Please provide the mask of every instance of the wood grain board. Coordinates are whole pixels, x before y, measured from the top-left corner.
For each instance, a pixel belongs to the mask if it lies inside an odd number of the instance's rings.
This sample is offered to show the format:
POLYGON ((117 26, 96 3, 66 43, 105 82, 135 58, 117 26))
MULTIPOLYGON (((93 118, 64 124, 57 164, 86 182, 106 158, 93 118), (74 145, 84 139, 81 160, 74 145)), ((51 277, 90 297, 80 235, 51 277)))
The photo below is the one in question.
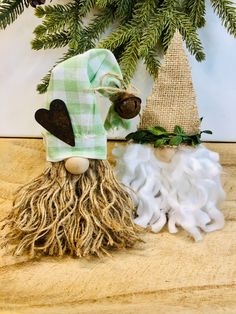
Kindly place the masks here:
MULTIPOLYGON (((158 234, 147 233, 143 237, 145 243, 139 244, 134 249, 114 253, 112 258, 107 257, 102 259, 44 258, 31 260, 27 257, 12 257, 4 250, 0 251, 0 313, 48 314, 103 313, 236 313, 236 159, 236 144, 224 143, 207 143, 207 147, 220 153, 222 163, 224 171, 222 178, 227 195, 227 200, 221 205, 226 218, 226 224, 223 230, 210 234, 205 235, 203 241, 196 243, 183 231, 171 236, 166 229, 158 234)), ((0 219, 5 216, 11 207, 12 193, 19 185, 28 181, 41 173, 45 166, 44 148, 40 139, 0 139, 0 219)), ((111 151, 116 142, 109 142, 108 154, 112 163, 111 151)))

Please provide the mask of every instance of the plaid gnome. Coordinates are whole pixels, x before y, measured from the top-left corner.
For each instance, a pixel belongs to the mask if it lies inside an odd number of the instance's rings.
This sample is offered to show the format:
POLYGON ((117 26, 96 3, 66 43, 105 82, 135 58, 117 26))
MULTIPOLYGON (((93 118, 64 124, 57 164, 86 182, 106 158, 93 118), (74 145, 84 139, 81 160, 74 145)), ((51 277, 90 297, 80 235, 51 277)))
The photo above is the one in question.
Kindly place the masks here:
POLYGON ((106 158, 106 130, 103 124, 96 101, 96 90, 110 98, 113 103, 110 108, 106 122, 111 127, 119 121, 122 126, 125 118, 130 119, 138 114, 140 110, 140 99, 122 89, 122 74, 116 59, 109 50, 101 49, 93 49, 71 58, 58 65, 53 69, 48 90, 47 109, 39 109, 35 115, 36 120, 48 131, 44 133, 44 139, 49 167, 38 177, 18 189, 13 202, 13 209, 5 220, 4 227, 8 228, 5 244, 13 244, 14 253, 18 255, 29 253, 32 257, 36 254, 80 256, 109 254, 108 250, 131 247, 139 240, 138 229, 133 221, 134 206, 128 193, 116 180, 111 167, 106 158))

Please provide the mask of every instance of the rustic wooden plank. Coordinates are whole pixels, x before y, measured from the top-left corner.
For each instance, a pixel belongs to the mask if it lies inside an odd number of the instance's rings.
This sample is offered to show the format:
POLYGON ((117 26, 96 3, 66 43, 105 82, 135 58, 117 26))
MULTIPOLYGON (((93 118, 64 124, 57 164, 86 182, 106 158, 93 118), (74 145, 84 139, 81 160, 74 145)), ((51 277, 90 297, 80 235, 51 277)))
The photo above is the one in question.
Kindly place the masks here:
POLYGON ((211 150, 214 151, 218 152, 220 155, 220 157, 222 165, 236 165, 236 144, 234 143, 206 143, 205 146, 211 150))
POLYGON ((141 294, 136 294, 120 296, 115 298, 109 298, 100 300, 86 301, 82 303, 59 304, 50 306, 46 305, 42 306, 37 305, 31 306, 13 304, 4 306, 4 314, 74 314, 83 313, 92 314, 96 313, 113 314, 118 314, 122 313, 127 314, 146 313, 144 314, 155 313, 167 314, 184 313, 191 314, 214 313, 218 314, 225 313, 230 314, 235 314, 236 301, 235 298, 236 297, 235 290, 230 287, 220 287, 218 286, 213 288, 205 287, 201 289, 187 289, 149 292, 141 294))
POLYGON ((105 258, 100 260, 93 258, 89 260, 83 259, 79 260, 68 258, 44 258, 17 265, 8 266, 0 268, 0 305, 8 303, 31 305, 51 305, 59 303, 65 303, 83 302, 89 300, 97 300, 107 298, 115 298, 121 295, 141 294, 146 292, 150 292, 187 289, 192 290, 208 287, 209 289, 218 286, 235 288, 236 280, 235 276, 236 254, 236 226, 235 222, 228 222, 224 230, 206 236, 202 242, 194 244, 184 231, 176 235, 171 235, 165 230, 159 234, 147 234, 144 238, 146 242, 135 249, 125 252, 115 253, 113 258, 105 258))
MULTIPOLYGON (((12 257, 5 250, 0 251, 0 313, 48 313, 121 313, 186 313, 236 313, 236 204, 235 197, 236 167, 236 144, 223 144, 211 143, 206 145, 211 149, 220 153, 222 164, 227 175, 223 177, 224 186, 228 194, 227 199, 222 206, 227 222, 223 230, 205 236, 202 242, 196 243, 183 231, 171 236, 165 228, 160 234, 144 234, 145 244, 140 244, 133 250, 114 253, 113 258, 95 259, 45 258, 30 260, 26 257, 12 257)), ((0 139, 0 219, 10 210, 13 191, 20 185, 40 174, 45 166, 44 151, 41 139, 0 139)), ((114 162, 111 156, 111 151, 116 142, 109 142, 108 149, 109 161, 114 162)))

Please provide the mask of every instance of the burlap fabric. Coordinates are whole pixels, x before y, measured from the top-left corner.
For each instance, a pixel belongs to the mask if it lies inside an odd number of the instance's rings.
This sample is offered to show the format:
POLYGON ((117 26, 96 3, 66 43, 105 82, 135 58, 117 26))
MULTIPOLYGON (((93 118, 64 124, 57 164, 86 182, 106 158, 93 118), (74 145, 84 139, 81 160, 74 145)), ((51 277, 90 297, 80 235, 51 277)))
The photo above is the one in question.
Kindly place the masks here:
POLYGON ((139 128, 145 128, 158 125, 167 129, 167 131, 172 132, 175 125, 180 125, 185 130, 187 134, 193 134, 199 132, 200 123, 194 90, 192 82, 191 71, 189 64, 188 59, 183 47, 182 36, 178 33, 176 33, 168 50, 163 64, 160 69, 158 77, 154 84, 151 96, 148 97, 146 106, 142 115, 139 128))

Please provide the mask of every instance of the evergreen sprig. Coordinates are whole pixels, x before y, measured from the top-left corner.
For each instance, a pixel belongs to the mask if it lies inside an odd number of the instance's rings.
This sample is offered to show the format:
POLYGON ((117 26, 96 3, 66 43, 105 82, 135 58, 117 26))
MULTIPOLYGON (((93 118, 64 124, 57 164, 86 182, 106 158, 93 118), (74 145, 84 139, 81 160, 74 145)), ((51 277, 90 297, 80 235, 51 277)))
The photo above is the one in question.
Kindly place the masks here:
POLYGON ((87 13, 89 13, 94 7, 96 3, 96 0, 79 0, 81 1, 76 1, 80 3, 80 11, 81 17, 83 17, 87 15, 87 13))
POLYGON ((121 25, 123 25, 123 23, 129 22, 132 17, 133 12, 133 8, 137 0, 116 0, 117 7, 116 12, 116 17, 121 25))
POLYGON ((160 68, 161 64, 161 63, 158 56, 157 57, 156 51, 153 47, 152 49, 148 49, 150 50, 145 54, 144 60, 145 66, 146 64, 147 69, 150 74, 154 79, 157 78, 158 74, 158 69, 160 68))
POLYGON ((24 9, 29 6, 29 4, 27 0, 2 0, 4 1, 0 1, 0 29, 4 29, 9 25, 15 21, 19 15, 23 13, 24 9))
POLYGON ((53 6, 52 5, 42 6, 38 6, 35 11, 35 15, 40 18, 44 18, 44 19, 41 25, 37 26, 34 31, 36 38, 46 34, 49 33, 56 33, 61 31, 65 31, 68 20, 73 12, 74 8, 73 3, 68 3, 70 4, 62 5, 58 4, 53 6))
POLYGON ((98 14, 96 14, 94 19, 92 19, 89 25, 89 26, 84 29, 83 36, 85 36, 87 41, 94 41, 99 39, 100 35, 104 33, 107 28, 111 25, 114 20, 114 18, 113 9, 110 7, 108 7, 98 14))
POLYGON ((194 55, 197 61, 201 61, 205 59, 205 56, 201 42, 197 33, 197 29, 193 26, 187 14, 183 13, 179 13, 176 17, 176 24, 179 31, 185 41, 186 45, 186 46, 190 52, 190 53, 194 55))
POLYGON ((185 10, 189 17, 195 27, 200 28, 204 26, 206 22, 205 17, 205 0, 185 0, 185 10))
POLYGON ((202 142, 201 139, 201 134, 204 133, 208 134, 212 134, 212 131, 208 130, 204 130, 199 133, 191 135, 186 134, 184 130, 181 126, 176 125, 173 132, 169 132, 164 128, 159 126, 151 127, 147 129, 141 129, 135 132, 129 134, 125 137, 128 141, 132 141, 136 143, 143 144, 151 144, 155 147, 172 146, 178 146, 181 144, 192 146, 194 147, 202 142))
POLYGON ((63 31, 62 32, 58 32, 53 34, 43 35, 45 36, 40 36, 32 41, 32 47, 34 50, 47 49, 57 48, 66 46, 69 42, 69 40, 68 33, 67 33, 63 31))
POLYGON ((227 0, 211 0, 212 5, 214 10, 222 20, 222 23, 229 33, 235 37, 236 37, 236 8, 235 4, 231 1, 227 0))
POLYGON ((122 70, 122 72, 124 76, 124 81, 125 85, 129 85, 128 84, 132 78, 135 72, 137 64, 139 59, 138 50, 138 39, 134 37, 126 46, 124 51, 122 55, 119 59, 120 66, 122 70))
MULTIPOLYGON (((128 84, 134 74, 139 59, 143 59, 150 74, 156 78, 160 64, 158 54, 166 52, 177 29, 182 36, 187 48, 195 57, 199 61, 203 60, 205 56, 201 42, 198 36, 197 30, 205 25, 205 12, 206 0, 89 0, 70 0, 65 4, 38 6, 35 11, 36 16, 42 19, 41 25, 37 26, 34 31, 35 37, 32 42, 32 48, 36 50, 58 48, 67 46, 68 50, 57 63, 96 46, 112 50, 121 66, 125 81, 128 84), (105 32, 112 25, 110 33, 105 32), (95 13, 91 19, 91 11, 95 13)), ((222 23, 229 33, 236 37, 236 6, 231 0, 210 0, 215 13, 221 18, 222 23)), ((15 20, 29 4, 29 0, 0 0, 0 28, 4 28, 15 20)), ((46 92, 50 76, 50 70, 38 87, 39 93, 46 92)))

